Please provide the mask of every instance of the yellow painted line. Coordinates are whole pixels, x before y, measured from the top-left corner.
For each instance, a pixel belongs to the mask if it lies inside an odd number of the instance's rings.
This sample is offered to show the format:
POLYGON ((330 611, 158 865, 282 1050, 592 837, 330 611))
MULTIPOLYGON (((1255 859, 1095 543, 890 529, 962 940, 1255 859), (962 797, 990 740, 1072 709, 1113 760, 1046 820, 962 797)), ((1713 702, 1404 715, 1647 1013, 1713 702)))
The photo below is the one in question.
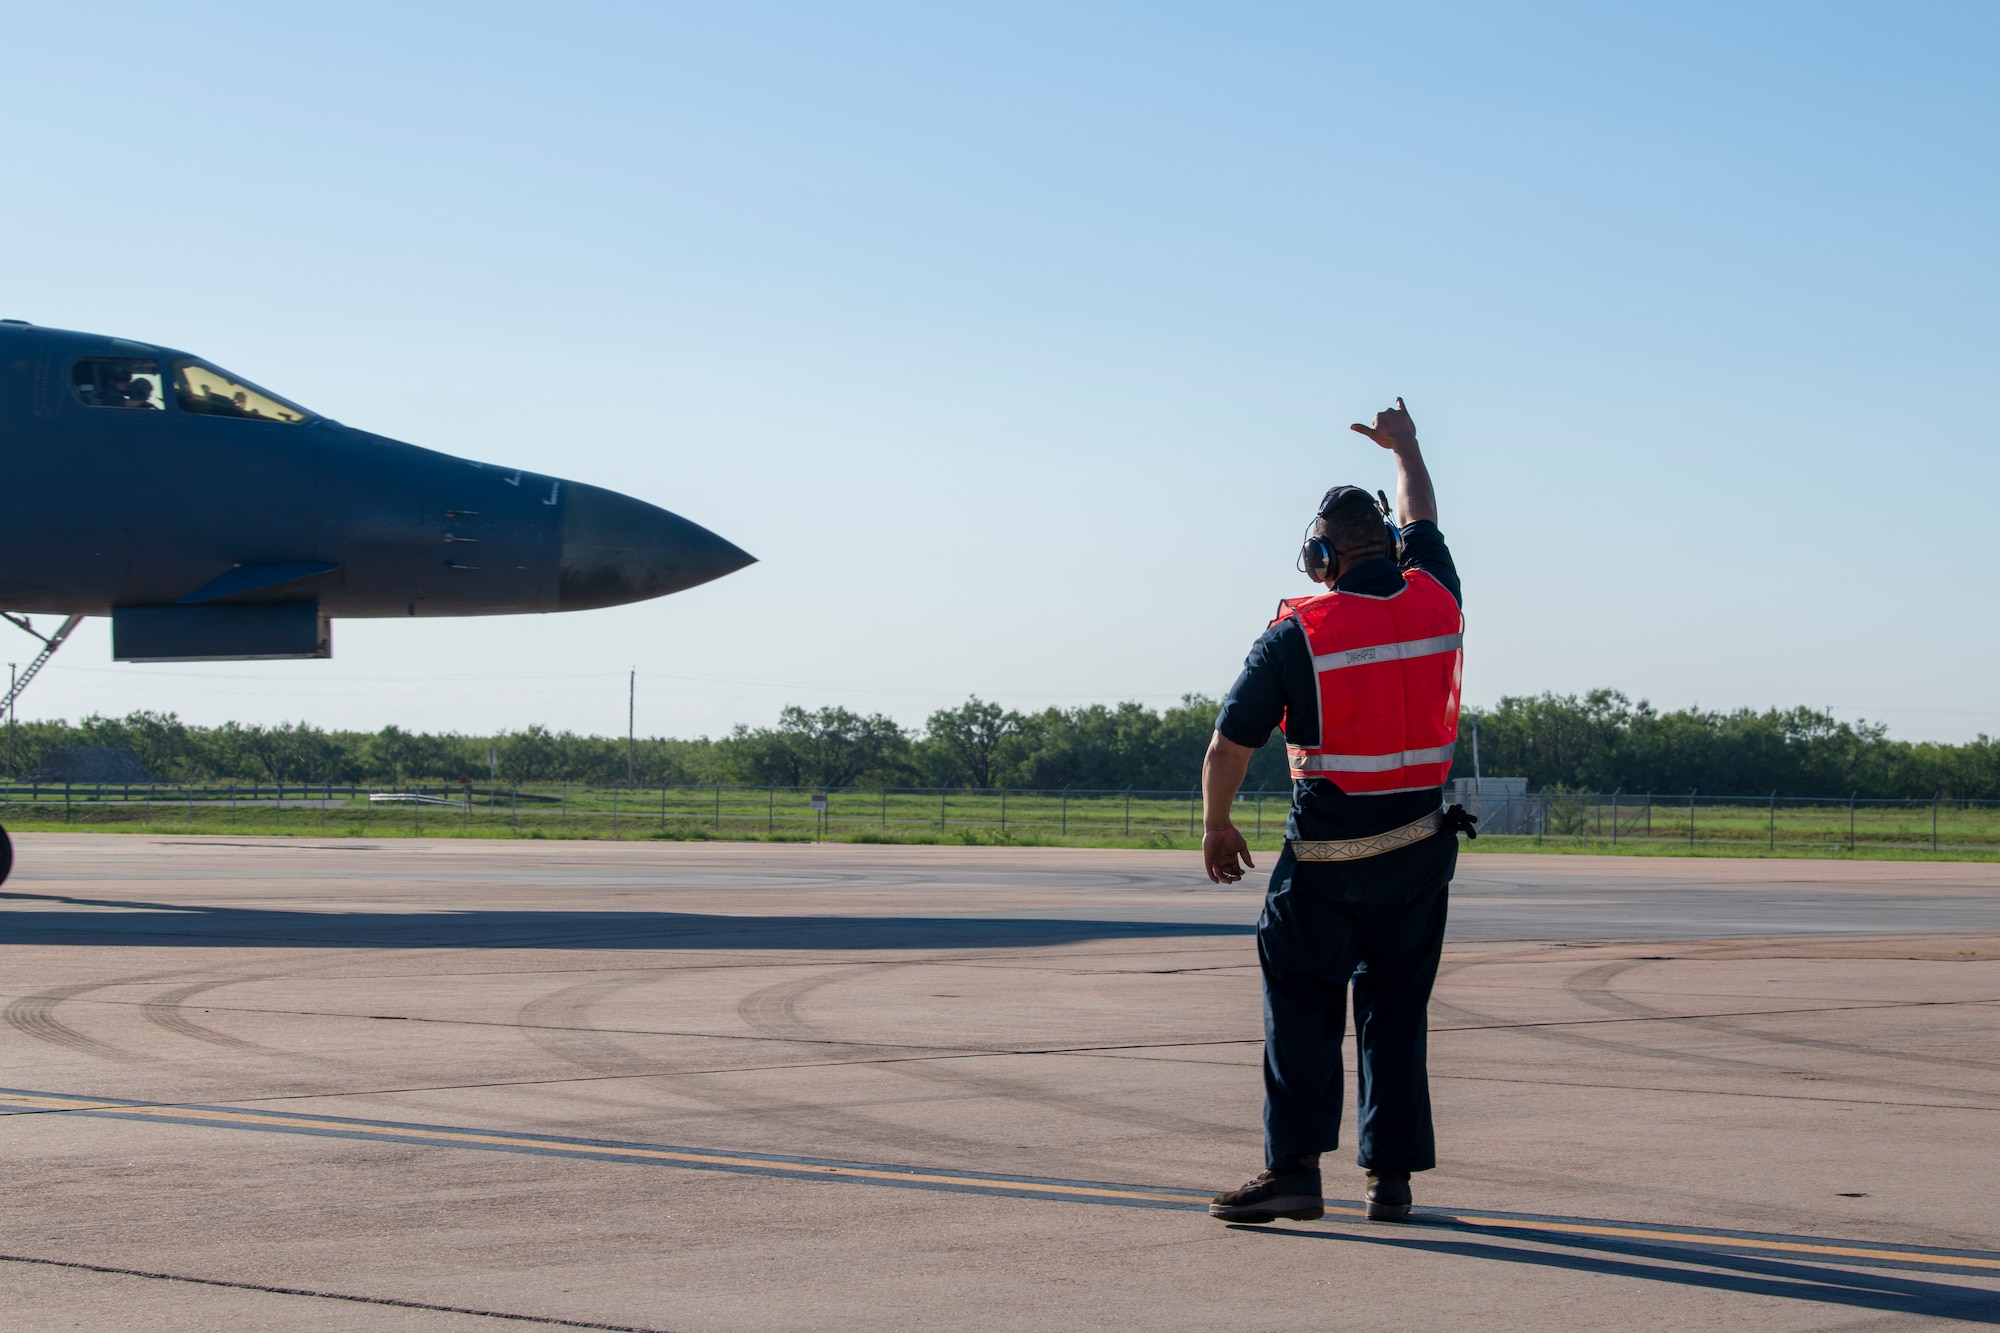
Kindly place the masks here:
MULTIPOLYGON (((103 1112, 230 1125, 245 1125, 512 1148, 647 1161, 679 1162, 841 1178, 942 1185, 1045 1195, 1169 1203, 1193 1208, 1201 1205, 1198 1197, 1133 1189, 1028 1181, 994 1180, 958 1175, 778 1160, 652 1147, 569 1143, 491 1132, 326 1121, 272 1113, 138 1104, 8 1093, 0 1095, 0 1104, 36 1110, 103 1112)), ((2000 1272, 2000 1259, 1750 1237, 1717 1235, 1575 1222, 1424 1212, 1423 1221, 1452 1223, 1474 1229, 1526 1231, 1856 1259, 1914 1262, 2000 1272)), ((1364 1208, 1328 1205, 1326 1212, 1362 1218, 1364 1208)))

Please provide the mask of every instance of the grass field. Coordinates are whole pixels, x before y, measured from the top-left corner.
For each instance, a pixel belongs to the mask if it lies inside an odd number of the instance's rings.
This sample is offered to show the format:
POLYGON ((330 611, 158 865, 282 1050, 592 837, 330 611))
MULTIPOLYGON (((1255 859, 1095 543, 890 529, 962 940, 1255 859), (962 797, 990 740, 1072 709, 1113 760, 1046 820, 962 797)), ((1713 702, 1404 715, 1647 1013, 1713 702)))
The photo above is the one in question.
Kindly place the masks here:
MULTIPOLYGON (((1199 845, 1199 804, 1194 792, 1026 792, 730 787, 489 786, 309 787, 240 784, 202 787, 0 787, 0 822, 16 830, 82 829, 278 835, 766 840, 1128 847, 1191 850, 1199 845)), ((1982 860, 2000 859, 2000 803, 1736 801, 1720 798, 1620 798, 1562 795, 1530 797, 1516 809, 1489 813, 1487 832, 1466 851, 1982 860)), ((1281 844, 1289 794, 1248 792, 1237 804, 1236 821, 1254 848, 1273 853, 1281 844)))

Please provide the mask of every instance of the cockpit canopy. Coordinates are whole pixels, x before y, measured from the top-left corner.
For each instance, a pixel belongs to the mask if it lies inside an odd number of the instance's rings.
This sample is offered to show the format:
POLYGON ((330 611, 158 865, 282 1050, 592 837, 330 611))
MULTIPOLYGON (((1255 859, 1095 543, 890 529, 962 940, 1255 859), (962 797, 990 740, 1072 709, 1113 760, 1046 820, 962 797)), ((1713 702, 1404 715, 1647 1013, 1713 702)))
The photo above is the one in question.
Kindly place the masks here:
POLYGON ((192 358, 173 358, 169 376, 163 376, 158 358, 86 356, 78 359, 72 366, 71 385, 75 397, 88 407, 130 410, 163 410, 169 400, 162 379, 170 382, 172 403, 188 413, 295 425, 309 420, 314 414, 229 373, 192 358))

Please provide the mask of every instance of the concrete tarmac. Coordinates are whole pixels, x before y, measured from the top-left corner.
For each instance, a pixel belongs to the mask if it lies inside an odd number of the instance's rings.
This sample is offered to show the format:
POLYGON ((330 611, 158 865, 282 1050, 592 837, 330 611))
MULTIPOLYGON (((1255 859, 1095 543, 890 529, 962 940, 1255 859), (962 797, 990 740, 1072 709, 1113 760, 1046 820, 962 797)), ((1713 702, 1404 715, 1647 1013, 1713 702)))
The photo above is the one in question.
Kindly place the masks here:
POLYGON ((1260 893, 1209 886, 1188 853, 720 844, 178 838, 26 834, 0 906, 0 1309, 6 1329, 443 1329, 545 1326, 641 1330, 1540 1327, 1865 1329, 2000 1323, 2000 866, 1464 856, 1431 1038, 1441 1166, 1417 1179, 1418 1223, 1362 1222, 1350 1149, 1327 1160, 1328 1218, 1261 1229, 1220 1226, 1203 1205, 1258 1169, 1260 1016, 1252 935, 1260 893))

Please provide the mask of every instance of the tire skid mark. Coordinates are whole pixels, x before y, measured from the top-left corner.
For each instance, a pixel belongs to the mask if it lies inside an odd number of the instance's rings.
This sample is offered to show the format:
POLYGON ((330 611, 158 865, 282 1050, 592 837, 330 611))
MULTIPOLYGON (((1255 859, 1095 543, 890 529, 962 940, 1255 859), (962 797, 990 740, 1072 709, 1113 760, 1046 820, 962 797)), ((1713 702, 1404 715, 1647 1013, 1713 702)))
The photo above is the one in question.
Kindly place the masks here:
POLYGON ((28 1037, 102 1059, 123 1062, 139 1061, 147 1057, 85 1035, 55 1017, 55 1009, 66 1001, 89 992, 124 983, 128 978, 56 987, 12 1000, 0 1014, 8 1026, 28 1037))
POLYGON ((839 1041, 818 1025, 804 1018, 799 1007, 801 1000, 811 993, 836 982, 871 978, 897 969, 898 963, 877 963, 822 972, 769 985, 747 994, 737 1005, 738 1016, 762 1036, 818 1042, 839 1041))
POLYGON ((590 1012, 611 995, 663 979, 658 973, 625 974, 568 985, 530 1000, 516 1012, 516 1025, 528 1040, 554 1056, 595 1073, 625 1077, 673 1073, 672 1069, 612 1035, 595 1031, 587 1019, 590 1012))
MULTIPOLYGON (((565 987, 525 1004, 517 1015, 524 1035, 553 1055, 597 1074, 621 1079, 653 1077, 665 1080, 663 1091, 721 1114, 780 1124, 796 1136, 835 1133, 867 1142, 893 1145, 926 1144, 941 1153, 966 1154, 982 1151, 981 1143, 831 1106, 822 1101, 805 1103, 748 1091, 742 1078, 758 1073, 758 1065, 746 1066, 742 1071, 688 1073, 653 1057, 618 1037, 593 1033, 589 1019, 592 1009, 618 991, 663 979, 650 971, 565 987)), ((774 1004, 782 1012, 781 997, 774 1004)))
MULTIPOLYGON (((1622 1040, 1565 1027, 1509 1027, 1509 1032, 1533 1039, 1552 1042, 1599 1052, 1692 1067, 1716 1073, 1771 1075, 1786 1074, 1861 1087, 1898 1091, 1922 1091, 1940 1096, 1993 1105, 2000 1104, 2000 1099, 1991 1091, 1845 1073, 1833 1076, 1814 1070, 1785 1067, 1763 1059, 1672 1049, 1630 1040, 1622 1040)), ((1448 1001, 1433 998, 1431 1011, 1461 1020, 1469 1026, 1484 1027, 1505 1022, 1500 1016, 1488 1014, 1448 1001)), ((1982 1109, 1977 1105, 1968 1105, 1966 1109, 1982 1109)))
POLYGON ((232 1036, 195 1022, 186 1012, 185 1002, 196 995, 227 986, 271 979, 271 976, 243 976, 208 979, 172 988, 142 1002, 141 1013, 146 1020, 174 1034, 204 1043, 240 1050, 297 1058, 310 1058, 291 1052, 232 1036))
MULTIPOLYGON (((931 1130, 815 1101, 806 1103, 761 1095, 745 1088, 742 1077, 758 1073, 755 1065, 738 1072, 689 1074, 663 1065, 615 1038, 577 1040, 579 1033, 527 1030, 528 1036, 558 1056, 597 1072, 621 1077, 656 1076, 672 1080, 665 1087, 673 1095, 712 1108, 719 1113, 777 1123, 799 1133, 819 1136, 832 1132, 866 1142, 905 1146, 920 1142, 943 1154, 976 1154, 986 1150, 984 1141, 931 1130)), ((859 971, 874 974, 934 961, 925 959, 891 963, 851 964, 758 989, 739 1001, 739 1012, 760 1035, 795 1041, 816 1030, 797 1013, 798 997, 859 971)), ((650 975, 567 987, 522 1008, 523 1022, 554 1019, 573 1027, 588 1027, 588 1011, 619 989, 660 978, 650 975)), ((822 1035, 810 1038, 820 1044, 838 1041, 822 1035)))
MULTIPOLYGON (((1160 1112, 1147 1112, 1109 1102, 1097 1095, 1055 1092, 1033 1081, 953 1066, 945 1060, 883 1064, 887 1072, 935 1086, 949 1087, 999 1100, 1024 1101, 1091 1118, 1158 1132, 1239 1135, 1243 1127, 1160 1112)), ((820 1041, 833 1040, 825 1028, 806 1019, 800 1004, 808 995, 832 983, 858 979, 867 973, 843 970, 816 974, 766 987, 745 997, 737 1010, 747 1023, 765 1033, 820 1041)), ((885 964, 874 970, 883 972, 935 960, 913 960, 908 963, 885 964)), ((997 1052, 965 1056, 985 1060, 997 1052)))
POLYGON ((1681 1016, 1649 1005, 1612 989, 1615 978, 1655 960, 1631 959, 1606 963, 1575 974, 1563 983, 1565 992, 1599 1010, 1627 1017, 1662 1020, 1731 1037, 1750 1037, 1777 1045, 1831 1051, 1847 1055, 1887 1059, 1939 1068, 1960 1068, 1987 1071, 2000 1070, 2000 1062, 1884 1048, 1867 1042, 1807 1036, 1777 1031, 1751 1017, 1723 1016, 1681 1016))

